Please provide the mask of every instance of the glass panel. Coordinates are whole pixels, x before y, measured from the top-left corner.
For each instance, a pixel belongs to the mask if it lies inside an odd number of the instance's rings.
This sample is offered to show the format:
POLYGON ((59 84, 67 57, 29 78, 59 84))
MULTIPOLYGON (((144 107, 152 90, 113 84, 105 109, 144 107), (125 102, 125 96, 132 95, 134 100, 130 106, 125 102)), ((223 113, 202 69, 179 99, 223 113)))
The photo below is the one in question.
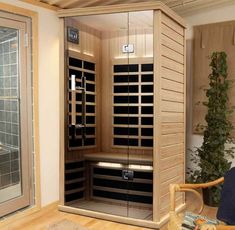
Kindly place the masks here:
POLYGON ((68 55, 66 63, 68 67, 66 78, 67 99, 68 103, 66 112, 67 118, 67 127, 65 141, 68 147, 65 156, 65 205, 115 215, 148 220, 152 220, 152 211, 153 171, 152 167, 153 141, 153 105, 154 101, 153 90, 153 80, 154 76, 153 69, 153 11, 84 16, 65 19, 66 32, 71 33, 66 37, 79 38, 73 43, 67 41, 68 55))
POLYGON ((128 36, 129 46, 135 48, 130 52, 128 53, 129 59, 129 79, 134 76, 139 80, 132 81, 128 80, 129 114, 129 123, 128 132, 129 140, 128 169, 129 173, 133 175, 128 181, 128 186, 127 190, 128 198, 128 217, 148 220, 152 220, 153 186, 153 171, 152 167, 153 151, 153 105, 154 101, 153 92, 153 78, 154 74, 153 69, 153 11, 140 11, 138 12, 129 12, 129 25, 128 36), (138 119, 137 124, 133 124, 132 121, 133 117, 138 119), (135 87, 135 91, 131 89, 135 87))
POLYGON ((0 203, 2 203, 22 195, 21 174, 21 157, 20 134, 20 120, 19 116, 20 112, 19 95, 19 63, 18 59, 19 55, 19 39, 18 30, 2 27, 0 27, 0 203))
MULTIPOLYGON (((128 195, 127 197, 128 181, 123 179, 128 163, 128 144, 135 145, 139 142, 135 139, 131 140, 128 139, 129 131, 129 109, 138 115, 138 105, 131 108, 128 104, 130 99, 132 102, 138 104, 139 96, 131 98, 127 96, 129 92, 138 92, 138 88, 128 86, 128 81, 138 82, 138 75, 129 76, 129 68, 134 73, 138 72, 139 65, 129 65, 127 52, 123 52, 123 46, 128 45, 128 13, 96 15, 67 18, 65 22, 67 32, 71 31, 76 31, 79 38, 77 43, 67 42, 66 47, 68 47, 68 56, 66 64, 68 68, 66 79, 67 99, 68 99, 67 114, 68 135, 66 138, 68 148, 65 154, 65 205, 83 209, 121 216, 128 217, 127 207, 128 195)), ((130 131, 134 134, 139 131, 138 128, 134 128, 130 131)), ((138 122, 133 118, 132 123, 138 122)))

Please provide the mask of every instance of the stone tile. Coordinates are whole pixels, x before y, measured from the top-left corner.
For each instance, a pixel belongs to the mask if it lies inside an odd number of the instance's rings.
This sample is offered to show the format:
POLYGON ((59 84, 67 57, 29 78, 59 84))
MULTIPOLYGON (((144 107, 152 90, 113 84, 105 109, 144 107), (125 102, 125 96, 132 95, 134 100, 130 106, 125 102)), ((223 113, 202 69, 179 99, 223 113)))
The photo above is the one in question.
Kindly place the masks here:
POLYGON ((18 77, 11 77, 11 87, 13 88, 17 88, 18 86, 18 77))
POLYGON ((3 52, 5 53, 9 53, 10 51, 10 47, 9 42, 5 42, 4 44, 3 42, 3 52))
POLYGON ((4 96, 10 96, 11 92, 11 90, 9 89, 4 89, 4 96))
POLYGON ((6 133, 10 134, 11 132, 11 123, 6 123, 6 133))
POLYGON ((4 100, 0 100, 0 110, 4 110, 4 100))
POLYGON ((4 74, 3 73, 3 67, 4 66, 0 65, 0 76, 1 78, 4 74))
POLYGON ((3 68, 3 76, 10 76, 10 66, 6 65, 4 65, 3 68))
POLYGON ((4 122, 0 122, 0 132, 6 132, 6 123, 4 122))
POLYGON ((5 135, 6 137, 5 143, 8 145, 12 145, 12 140, 11 135, 7 134, 5 135))
MULTIPOLYGON (((0 54, 0 65, 3 65, 3 55, 1 51, 0 54)), ((0 50, 2 50, 2 45, 0 45, 0 50)))
MULTIPOLYGON (((2 79, 0 75, 0 89, 3 89, 4 87, 4 80, 3 77, 2 79)), ((1 67, 0 66, 0 68, 1 68, 1 67)))
POLYGON ((5 77, 4 86, 4 87, 9 88, 11 87, 11 77, 5 77))
POLYGON ((18 45, 18 43, 17 38, 16 40, 10 41, 10 50, 11 52, 16 51, 17 51, 18 45))
POLYGON ((5 112, 6 119, 4 120, 7 122, 11 122, 11 112, 5 112))
POLYGON ((12 106, 11 104, 12 108, 11 106, 11 111, 17 112, 18 110, 18 105, 17 101, 13 101, 11 102, 12 106))
POLYGON ((10 91, 11 96, 16 96, 14 97, 18 96, 18 90, 16 89, 11 89, 11 93, 10 91))
POLYGON ((14 112, 12 112, 11 115, 11 119, 12 123, 18 123, 18 113, 14 112))
MULTIPOLYGON (((10 153, 4 153, 4 154, 1 153, 0 155, 0 164, 5 162, 10 161, 10 153)), ((0 151, 1 152, 1 151, 0 151)))
POLYGON ((16 149, 16 151, 12 151, 11 154, 11 160, 14 160, 19 158, 19 153, 16 149))
POLYGON ((19 143, 18 136, 14 135, 12 135, 12 145, 16 147, 20 146, 19 145, 19 143))
POLYGON ((1 182, 0 187, 4 187, 10 185, 11 185, 12 181, 11 180, 11 174, 9 174, 1 176, 1 182))
POLYGON ((16 65, 11 65, 11 75, 17 75, 18 73, 18 65, 14 64, 16 65))
POLYGON ((13 184, 18 183, 20 182, 20 172, 18 171, 19 172, 14 172, 11 174, 12 178, 12 183, 15 183, 13 184))
POLYGON ((11 166, 10 161, 2 163, 0 165, 0 175, 9 174, 11 171, 11 166))
POLYGON ((0 142, 2 143, 6 143, 6 136, 4 131, 4 133, 0 132, 0 142))
POLYGON ((15 124, 12 124, 11 127, 11 133, 17 135, 19 134, 19 126, 15 124))
POLYGON ((3 58, 3 64, 5 65, 9 65, 10 63, 10 58, 9 53, 4 53, 3 58))
POLYGON ((19 160, 13 160, 15 161, 11 161, 11 172, 18 171, 19 171, 19 160))
POLYGON ((5 112, 4 111, 0 111, 0 121, 5 121, 6 116, 5 118, 5 112))
POLYGON ((7 111, 11 111, 11 104, 10 100, 6 100, 8 101, 5 101, 5 105, 4 110, 7 111))
POLYGON ((16 63, 17 61, 17 52, 12 52, 10 55, 10 63, 16 63))

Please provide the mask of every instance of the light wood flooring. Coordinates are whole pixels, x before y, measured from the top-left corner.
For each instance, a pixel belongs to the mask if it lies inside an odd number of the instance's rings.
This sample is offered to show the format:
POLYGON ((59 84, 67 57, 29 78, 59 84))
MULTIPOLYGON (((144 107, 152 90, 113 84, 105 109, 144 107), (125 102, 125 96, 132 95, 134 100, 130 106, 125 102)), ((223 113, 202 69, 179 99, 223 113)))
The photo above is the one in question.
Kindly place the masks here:
MULTIPOLYGON (((52 207, 45 208, 41 211, 37 213, 31 215, 26 218, 16 221, 5 227, 1 230, 42 230, 51 224, 65 219, 70 220, 86 227, 90 230, 148 230, 150 229, 133 226, 116 223, 87 217, 78 215, 70 214, 58 211, 55 206, 50 206, 52 207)), ((187 206, 187 210, 194 211, 197 209, 197 200, 191 196, 187 196, 186 200, 187 206)), ((211 217, 215 217, 216 213, 216 208, 210 208, 205 206, 203 214, 211 217)), ((165 230, 168 228, 165 226, 160 229, 165 230)))

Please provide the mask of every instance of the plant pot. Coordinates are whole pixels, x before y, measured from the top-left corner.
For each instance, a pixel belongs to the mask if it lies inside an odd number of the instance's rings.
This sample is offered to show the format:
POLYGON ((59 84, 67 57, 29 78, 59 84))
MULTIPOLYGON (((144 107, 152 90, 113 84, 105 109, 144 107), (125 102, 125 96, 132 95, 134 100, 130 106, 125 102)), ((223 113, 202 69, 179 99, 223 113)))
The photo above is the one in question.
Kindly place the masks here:
POLYGON ((219 203, 218 198, 216 201, 216 194, 219 192, 214 189, 208 188, 203 188, 202 190, 203 196, 203 200, 205 205, 207 205, 211 207, 218 207, 219 205, 219 203))

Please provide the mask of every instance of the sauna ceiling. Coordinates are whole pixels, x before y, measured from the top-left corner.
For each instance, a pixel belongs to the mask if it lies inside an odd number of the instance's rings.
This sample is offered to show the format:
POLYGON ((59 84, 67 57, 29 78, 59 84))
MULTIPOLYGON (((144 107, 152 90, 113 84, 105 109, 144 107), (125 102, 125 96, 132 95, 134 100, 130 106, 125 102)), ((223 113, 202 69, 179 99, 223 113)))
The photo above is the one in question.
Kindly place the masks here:
MULTIPOLYGON (((144 2, 156 2, 159 0, 22 0, 20 1, 31 3, 36 5, 40 5, 46 7, 56 10, 64 9, 81 8, 87 7, 104 6, 113 6, 121 4, 139 3, 144 2)), ((206 9, 204 8, 218 7, 222 5, 235 3, 234 2, 234 0, 161 0, 161 3, 162 2, 180 14, 185 14, 199 10, 206 9)))
POLYGON ((128 17, 127 13, 109 14, 102 15, 86 16, 81 16, 77 18, 79 21, 88 26, 92 28, 94 28, 100 31, 110 31, 127 30, 128 26, 132 29, 153 29, 153 11, 149 10, 150 11, 131 12, 131 15, 128 17), (119 19, 122 18, 122 20, 119 19))

